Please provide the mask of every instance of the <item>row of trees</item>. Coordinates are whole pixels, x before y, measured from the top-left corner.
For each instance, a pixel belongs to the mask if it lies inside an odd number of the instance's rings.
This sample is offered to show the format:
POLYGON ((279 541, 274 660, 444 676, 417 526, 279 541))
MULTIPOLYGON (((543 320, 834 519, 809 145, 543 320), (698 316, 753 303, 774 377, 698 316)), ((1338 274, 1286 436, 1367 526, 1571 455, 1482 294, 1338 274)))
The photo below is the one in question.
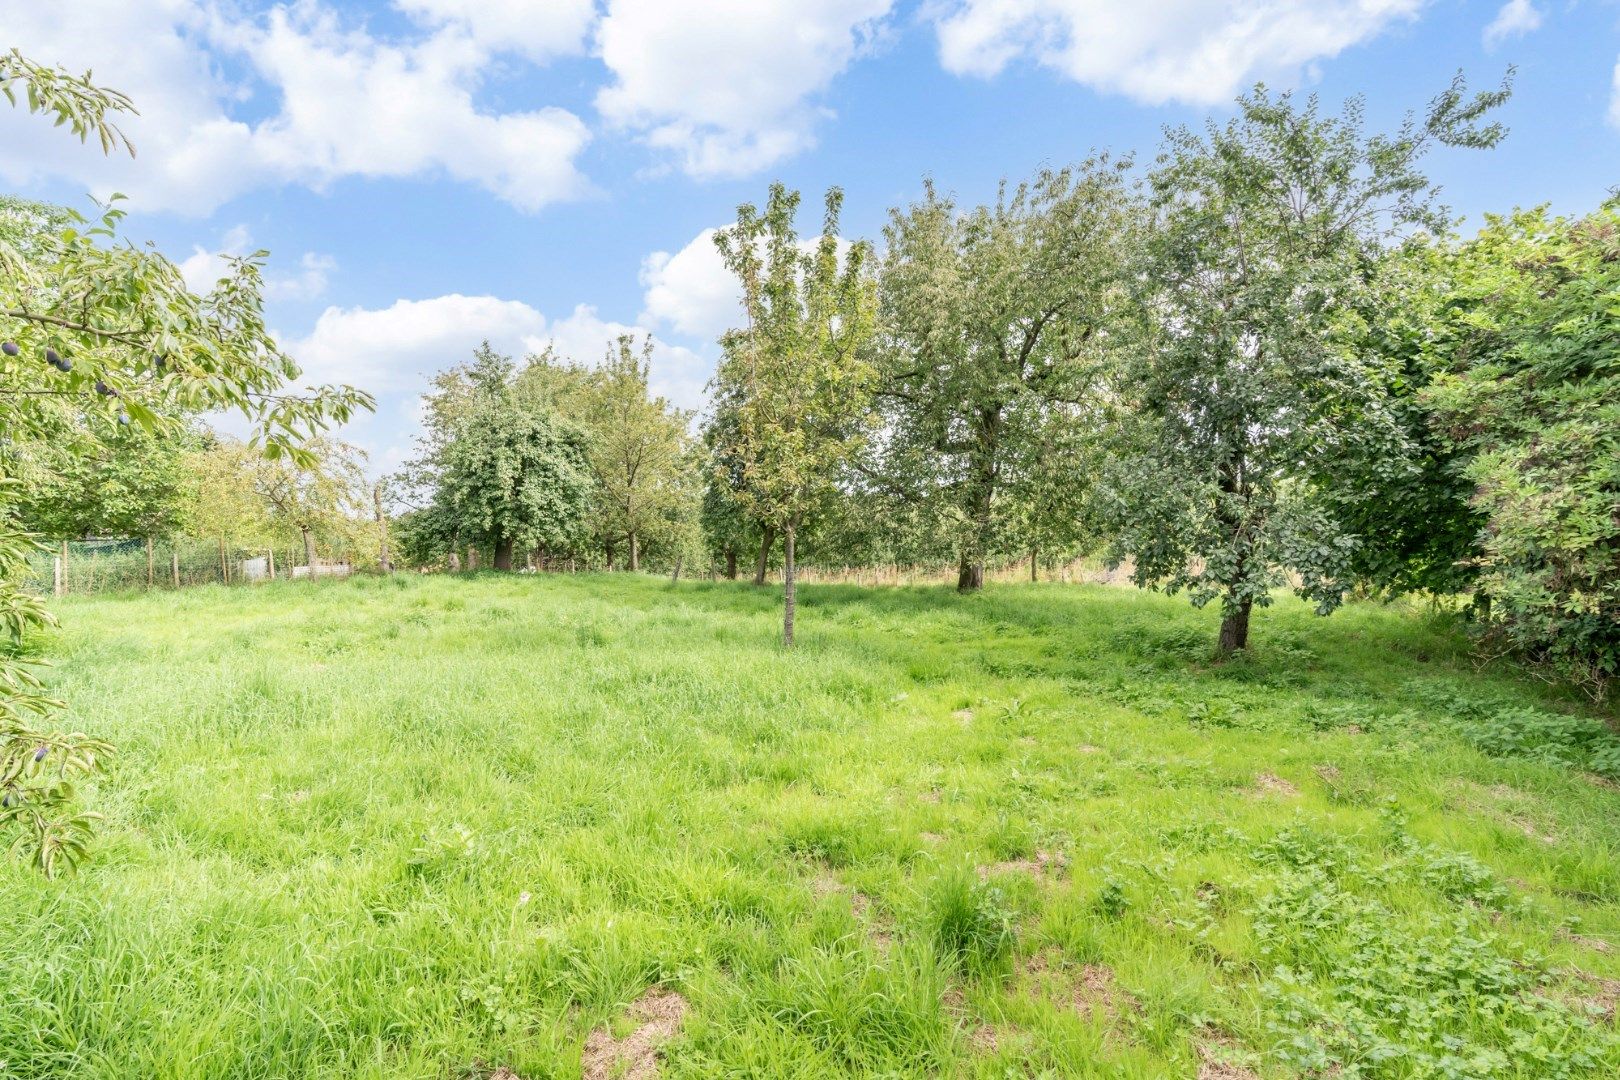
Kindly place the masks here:
POLYGON ((652 346, 625 335, 611 343, 601 364, 588 366, 560 358, 550 349, 519 364, 483 345, 471 362, 440 374, 424 401, 424 429, 417 456, 394 482, 396 498, 409 507, 396 524, 403 556, 416 564, 470 565, 483 552, 498 570, 512 570, 519 560, 640 568, 647 555, 680 564, 698 552, 697 508, 700 497, 689 415, 649 391, 652 346))
POLYGON ((328 436, 313 436, 302 442, 300 459, 267 457, 259 447, 211 432, 192 419, 158 432, 132 425, 115 427, 101 434, 75 429, 83 420, 64 413, 54 431, 12 440, 0 450, 4 471, 14 484, 11 511, 16 522, 31 533, 51 541, 123 536, 175 543, 185 539, 219 544, 221 552, 297 546, 305 565, 314 565, 322 552, 368 567, 383 559, 385 522, 378 515, 378 492, 367 476, 363 451, 328 436))
POLYGON ((1226 123, 1172 130, 1152 166, 1099 156, 1003 189, 993 205, 965 208, 928 184, 920 201, 891 211, 881 246, 840 237, 841 193, 827 193, 819 235, 798 234, 799 195, 778 184, 715 239, 738 284, 743 320, 725 335, 699 440, 688 439, 689 417, 648 394, 645 353, 623 338, 596 369, 533 356, 520 366, 489 353, 443 377, 428 400, 429 434, 409 477, 421 507, 407 516, 412 549, 423 560, 474 545, 508 568, 516 550, 637 567, 648 550, 669 563, 700 556, 734 577, 751 558, 758 583, 779 557, 784 581, 784 641, 794 640, 796 562, 804 555, 841 563, 955 561, 961 590, 981 588, 987 563, 1094 551, 1131 566, 1137 582, 1221 607, 1220 651, 1246 649, 1252 612, 1286 585, 1328 614, 1354 589, 1476 594, 1477 625, 1502 648, 1550 661, 1598 693, 1620 670, 1620 478, 1616 477, 1617 205, 1571 221, 1534 211, 1493 220, 1472 240, 1458 238, 1421 165, 1436 147, 1488 149, 1505 135, 1491 117, 1509 88, 1470 94, 1460 79, 1393 133, 1368 132, 1359 101, 1332 115, 1315 100, 1254 91, 1226 123))
POLYGON ((762 211, 747 205, 716 243, 741 285, 746 321, 725 337, 708 432, 716 499, 787 544, 785 639, 792 638, 792 541, 813 519, 849 520, 837 506, 854 500, 893 524, 912 524, 957 557, 961 589, 980 588, 987 559, 1049 548, 1096 547, 1132 564, 1138 581, 1222 605, 1221 649, 1245 648, 1251 611, 1285 581, 1329 612, 1356 580, 1354 557, 1369 546, 1350 523, 1385 500, 1388 483, 1411 472, 1417 445, 1403 415, 1389 356, 1375 347, 1389 267, 1401 263, 1416 236, 1444 236, 1447 222, 1418 164, 1433 146, 1490 147, 1503 133, 1486 118, 1508 91, 1468 95, 1459 81, 1393 136, 1365 133, 1358 104, 1338 116, 1259 88, 1226 124, 1172 131, 1156 164, 1139 177, 1129 160, 1092 159, 1003 191, 994 205, 965 210, 929 186, 920 202, 891 212, 881 261, 864 242, 839 250, 835 190, 819 240, 801 244, 793 225, 798 196, 776 186, 762 211))

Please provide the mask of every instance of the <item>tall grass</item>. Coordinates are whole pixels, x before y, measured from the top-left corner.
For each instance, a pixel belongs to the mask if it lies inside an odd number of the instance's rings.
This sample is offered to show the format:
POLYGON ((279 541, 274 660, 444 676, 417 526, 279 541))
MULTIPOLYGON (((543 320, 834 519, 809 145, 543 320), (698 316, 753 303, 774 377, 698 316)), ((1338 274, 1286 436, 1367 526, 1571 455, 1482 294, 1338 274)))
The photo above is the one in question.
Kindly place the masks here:
POLYGON ((1616 1076, 1620 1053, 1605 1002, 1620 980, 1620 796, 1602 777, 1604 743, 1547 761, 1494 734, 1502 725, 1584 723, 1570 703, 1504 669, 1476 672, 1447 624, 1420 612, 1355 604, 1326 621, 1287 601, 1257 617, 1252 660, 1212 664, 1213 618, 1172 600, 1107 586, 998 586, 971 598, 945 588, 806 587, 800 648, 778 648, 776 595, 740 584, 669 583, 640 576, 401 577, 69 599, 48 652, 75 725, 117 741, 119 758, 89 799, 108 819, 95 861, 75 879, 52 883, 0 864, 0 1077, 407 1077, 577 1077, 587 1035, 634 1025, 627 1006, 656 984, 690 1003, 662 1054, 661 1076, 1181 1076, 1293 1076, 1616 1076))

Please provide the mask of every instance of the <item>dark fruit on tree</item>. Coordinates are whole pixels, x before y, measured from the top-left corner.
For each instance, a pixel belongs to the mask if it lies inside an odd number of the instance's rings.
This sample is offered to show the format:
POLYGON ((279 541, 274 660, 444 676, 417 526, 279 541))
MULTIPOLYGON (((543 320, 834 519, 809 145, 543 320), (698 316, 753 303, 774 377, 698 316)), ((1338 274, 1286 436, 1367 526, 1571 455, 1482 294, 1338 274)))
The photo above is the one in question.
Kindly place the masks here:
POLYGON ((45 359, 53 366, 60 366, 62 362, 62 357, 52 348, 47 347, 45 351, 45 359))
POLYGON ((117 396, 117 391, 98 379, 95 383, 94 388, 97 393, 103 396, 117 396))
POLYGON ((0 351, 6 355, 16 357, 20 351, 19 347, 16 343, 7 341, 0 345, 0 351))
POLYGON ((121 410, 117 415, 117 422, 122 426, 128 426, 130 423, 130 418, 127 412, 121 410))

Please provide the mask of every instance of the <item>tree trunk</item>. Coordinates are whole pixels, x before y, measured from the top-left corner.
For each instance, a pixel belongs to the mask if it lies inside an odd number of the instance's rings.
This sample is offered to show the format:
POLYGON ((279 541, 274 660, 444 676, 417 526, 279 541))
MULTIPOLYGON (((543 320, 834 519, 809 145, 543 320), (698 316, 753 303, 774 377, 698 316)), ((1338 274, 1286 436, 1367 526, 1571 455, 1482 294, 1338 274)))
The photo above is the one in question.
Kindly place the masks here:
POLYGON ((762 537, 754 581, 755 586, 764 586, 768 567, 770 551, 775 539, 774 529, 767 527, 762 530, 762 537))
POLYGON ((276 566, 273 546, 267 549, 267 568, 269 580, 275 580, 276 576, 276 566))
POLYGON ((981 589, 983 585, 984 564, 982 559, 974 559, 969 552, 963 551, 959 565, 958 590, 964 592, 975 591, 981 589))
POLYGON ((727 548, 726 555, 726 576, 728 580, 736 580, 738 576, 738 554, 735 548, 727 548))
POLYGON ((155 583, 154 545, 152 537, 148 536, 145 539, 145 547, 147 571, 147 588, 151 589, 155 583))
POLYGON ((1221 654, 1227 655, 1247 647, 1252 600, 1244 599, 1235 610, 1226 612, 1223 617, 1219 640, 1219 650, 1221 654))
POLYGON ((639 571, 639 544, 637 534, 632 530, 628 535, 629 557, 629 571, 634 572, 639 571))
POLYGON ((971 486, 968 509, 971 525, 969 541, 961 556, 958 586, 960 591, 976 591, 983 588, 986 553, 991 525, 991 511, 997 479, 996 447, 1001 419, 1001 408, 997 406, 979 410, 977 440, 970 454, 969 469, 971 486))
POLYGON ((607 538, 604 543, 606 562, 605 567, 606 571, 611 572, 614 570, 615 555, 615 546, 611 538, 607 538))
POLYGON ((391 573, 393 569, 389 547, 389 537, 388 522, 382 510, 381 497, 381 483, 374 485, 374 506, 375 518, 379 528, 380 538, 379 567, 380 571, 385 574, 391 573))
POLYGON ((796 606, 795 553, 795 528, 791 523, 786 526, 784 534, 784 612, 783 639, 785 647, 791 648, 794 644, 794 630, 796 606))
POLYGON ((1038 583, 1038 548, 1032 545, 1030 559, 1030 579, 1031 583, 1038 583))
POLYGON ((678 553, 675 560, 671 581, 672 584, 678 583, 682 567, 682 563, 683 559, 682 555, 678 553))
POLYGON ((177 589, 180 585, 180 570, 178 550, 177 547, 172 547, 170 564, 172 585, 177 589))
POLYGON ((477 547, 473 546, 469 546, 467 550, 467 570, 474 571, 478 570, 479 555, 479 551, 477 547))
POLYGON ((223 537, 218 538, 218 547, 219 563, 221 579, 221 584, 228 584, 229 580, 225 541, 223 537))
POLYGON ((316 554, 312 531, 308 525, 300 525, 304 549, 304 554, 309 575, 313 579, 315 575, 316 554))
POLYGON ((500 537, 495 544, 493 559, 493 566, 495 570, 508 572, 512 570, 514 544, 511 538, 505 537, 500 537))
POLYGON ((448 567, 450 572, 455 573, 459 573, 461 569, 461 558, 459 552, 455 551, 451 551, 448 556, 448 567))

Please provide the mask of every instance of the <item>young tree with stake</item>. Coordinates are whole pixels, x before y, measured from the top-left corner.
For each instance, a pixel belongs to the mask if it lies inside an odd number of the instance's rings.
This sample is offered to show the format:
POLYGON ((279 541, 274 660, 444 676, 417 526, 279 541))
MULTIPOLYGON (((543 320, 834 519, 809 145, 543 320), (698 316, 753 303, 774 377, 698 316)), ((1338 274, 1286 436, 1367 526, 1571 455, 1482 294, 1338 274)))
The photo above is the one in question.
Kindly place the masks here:
POLYGON ((784 545, 784 645, 795 642, 795 537, 858 450, 867 431, 874 372, 865 353, 875 319, 876 295, 870 244, 860 240, 840 254, 838 231, 842 194, 836 187, 826 194, 822 233, 806 251, 794 227, 800 196, 778 183, 772 185, 763 212, 749 203, 739 207, 736 225, 715 235, 723 261, 741 283, 746 324, 722 336, 723 354, 714 382, 719 396, 733 404, 735 423, 725 427, 723 455, 738 465, 737 499, 758 523, 781 534, 784 545))

